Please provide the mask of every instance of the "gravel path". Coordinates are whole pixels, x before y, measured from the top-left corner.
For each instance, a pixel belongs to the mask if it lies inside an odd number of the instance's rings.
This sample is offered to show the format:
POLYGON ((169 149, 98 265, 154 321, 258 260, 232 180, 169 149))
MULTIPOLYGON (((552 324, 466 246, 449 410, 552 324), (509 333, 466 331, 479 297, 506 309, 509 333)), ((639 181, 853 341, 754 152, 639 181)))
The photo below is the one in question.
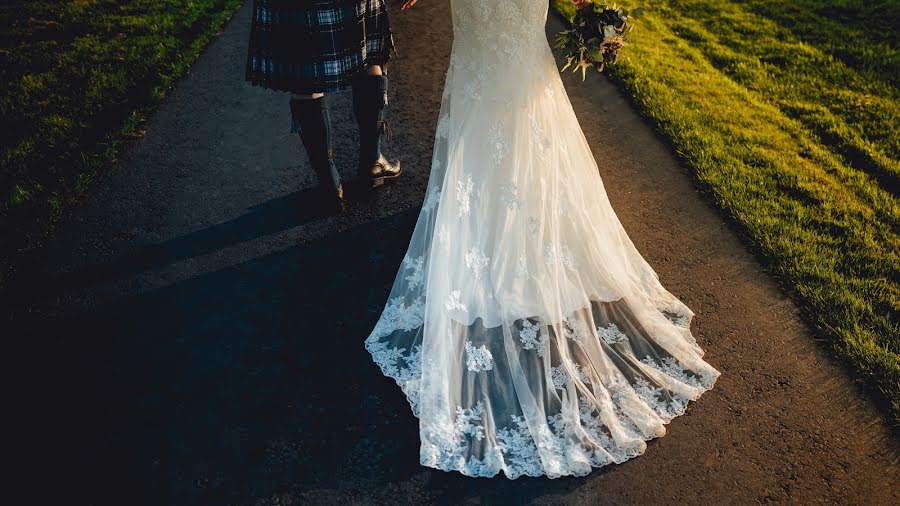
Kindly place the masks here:
MULTIPOLYGON (((393 155, 403 158, 406 178, 338 217, 320 217, 305 206, 312 179, 298 140, 290 135, 287 96, 251 87, 241 81, 250 10, 248 1, 147 125, 146 131, 69 221, 27 278, 37 297, 21 292, 7 339, 14 427, 12 449, 33 498, 62 497, 69 504, 306 504, 310 503, 583 504, 745 504, 780 500, 798 503, 900 504, 900 450, 882 415, 800 320, 797 310, 719 216, 697 194, 686 171, 615 88, 602 79, 565 77, 570 97, 596 155, 613 205, 637 246, 660 275, 664 285, 697 312, 694 330, 711 363, 724 373, 717 384, 639 458, 579 479, 475 480, 418 467, 417 424, 399 390, 373 366, 361 343, 377 318, 409 239, 427 180, 433 136, 451 41, 448 2, 429 0, 393 20, 401 56, 392 68, 393 155)), ((349 177, 354 164, 356 135, 347 94, 334 95, 338 164, 349 177)))

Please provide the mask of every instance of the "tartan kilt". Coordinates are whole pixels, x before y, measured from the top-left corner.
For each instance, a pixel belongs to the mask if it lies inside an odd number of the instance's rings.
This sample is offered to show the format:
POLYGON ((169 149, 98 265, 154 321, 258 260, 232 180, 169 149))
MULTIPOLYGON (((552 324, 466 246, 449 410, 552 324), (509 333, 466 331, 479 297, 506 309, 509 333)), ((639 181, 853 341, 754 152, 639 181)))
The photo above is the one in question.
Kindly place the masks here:
POLYGON ((353 77, 369 65, 385 65, 390 58, 393 44, 385 0, 254 0, 252 22, 246 70, 246 79, 256 85, 272 89, 306 94, 341 90, 349 86, 353 77))

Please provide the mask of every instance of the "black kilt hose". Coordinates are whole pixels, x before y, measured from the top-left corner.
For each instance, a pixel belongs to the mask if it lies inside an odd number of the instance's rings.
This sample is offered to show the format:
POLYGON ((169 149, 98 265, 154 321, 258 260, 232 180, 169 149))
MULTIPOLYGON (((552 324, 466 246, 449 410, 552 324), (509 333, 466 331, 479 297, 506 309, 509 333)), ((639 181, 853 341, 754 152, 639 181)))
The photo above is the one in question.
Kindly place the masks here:
POLYGON ((354 76, 369 65, 384 65, 390 58, 393 45, 385 0, 253 0, 253 15, 246 72, 246 79, 256 85, 272 89, 304 94, 335 91, 346 88, 354 76))

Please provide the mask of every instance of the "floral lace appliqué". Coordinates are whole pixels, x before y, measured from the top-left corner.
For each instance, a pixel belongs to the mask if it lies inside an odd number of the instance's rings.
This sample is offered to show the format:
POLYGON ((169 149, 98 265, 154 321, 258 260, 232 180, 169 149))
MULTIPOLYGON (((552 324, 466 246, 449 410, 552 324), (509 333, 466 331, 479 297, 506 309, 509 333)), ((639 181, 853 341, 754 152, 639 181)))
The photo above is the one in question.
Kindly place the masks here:
POLYGON ((448 138, 450 129, 450 121, 449 114, 445 114, 439 119, 437 126, 437 136, 442 139, 448 138))
POLYGON ((459 217, 470 215, 470 198, 474 190, 474 185, 471 176, 467 175, 464 181, 457 181, 456 188, 456 196, 459 208, 458 213, 459 217))
POLYGON ((406 305, 403 297, 396 297, 388 302, 378 322, 373 330, 372 335, 376 338, 386 336, 398 330, 408 331, 422 326, 424 322, 424 315, 425 305, 423 297, 416 298, 410 305, 406 305))
POLYGON ((449 234, 448 229, 446 225, 442 225, 436 234, 438 240, 441 245, 446 246, 449 240, 449 234))
POLYGON ((523 349, 528 350, 535 349, 538 356, 542 357, 544 353, 544 348, 547 341, 547 337, 543 333, 539 323, 534 323, 526 319, 522 321, 522 327, 519 333, 519 338, 522 344, 523 349))
POLYGON ((563 244, 560 248, 560 256, 561 260, 566 267, 573 270, 576 268, 576 259, 574 254, 570 248, 563 244))
POLYGON ((571 270, 576 270, 576 257, 570 248, 565 245, 561 245, 558 250, 558 251, 551 246, 546 246, 544 250, 544 255, 547 265, 552 267, 561 264, 565 267, 571 270))
POLYGON ((484 405, 482 401, 478 401, 473 409, 464 409, 457 406, 457 412, 456 429, 462 434, 473 437, 477 440, 482 440, 485 436, 484 431, 484 427, 474 422, 481 422, 481 417, 484 413, 484 405))
POLYGON ((543 469, 539 453, 524 416, 511 415, 513 425, 504 428, 497 432, 497 437, 499 446, 504 455, 508 473, 511 479, 522 475, 537 476, 542 475, 543 469))
MULTIPOLYGON (((455 420, 448 419, 430 422, 422 426, 423 446, 420 460, 423 464, 444 469, 453 469, 475 473, 484 472, 496 473, 499 468, 499 462, 487 469, 483 462, 475 462, 471 460, 467 463, 464 456, 468 445, 467 437, 479 441, 485 438, 485 429, 481 423, 484 412, 484 404, 480 400, 473 408, 467 409, 457 406, 455 420)), ((481 474, 471 474, 477 476, 481 474)))
POLYGON ((495 122, 491 127, 488 136, 487 141, 492 153, 495 164, 499 165, 509 152, 509 143, 504 134, 503 124, 499 122, 495 122))
POLYGON ((500 187, 500 198, 502 203, 509 209, 521 209, 521 202, 519 198, 519 191, 517 186, 511 183, 507 183, 500 187))
POLYGON ((685 314, 681 314, 665 310, 660 310, 666 318, 675 325, 681 327, 685 328, 689 328, 690 317, 685 314))
POLYGON ((677 361, 674 357, 667 357, 662 359, 661 363, 656 361, 651 357, 648 354, 641 362, 667 375, 693 387, 703 389, 707 389, 711 387, 714 378, 706 377, 701 373, 699 376, 688 373, 677 361))
POLYGON ((660 418, 665 422, 667 422, 682 412, 686 404, 686 400, 678 396, 671 397, 671 401, 666 401, 662 388, 652 386, 645 378, 637 377, 633 385, 634 391, 642 400, 645 404, 655 411, 660 418))
POLYGON ((469 97, 474 100, 481 100, 480 86, 477 80, 470 80, 466 85, 466 92, 469 97))
POLYGON ((563 390, 565 389, 569 381, 569 378, 563 366, 551 367, 551 381, 553 385, 556 389, 563 390))
POLYGON ((466 341, 465 346, 466 358, 466 362, 468 370, 474 372, 479 372, 493 369, 493 358, 491 352, 483 345, 477 348, 472 345, 471 341, 466 341))
POLYGON ((461 292, 458 290, 450 292, 445 306, 448 311, 458 310, 463 312, 467 312, 468 310, 467 306, 461 302, 461 292))
POLYGON ((476 247, 472 247, 465 253, 465 261, 466 265, 473 273, 476 280, 481 280, 483 277, 485 269, 488 265, 489 261, 489 257, 485 256, 481 250, 476 247))
POLYGON ((586 322, 577 317, 573 316, 574 317, 567 317, 563 319, 564 327, 564 336, 567 338, 580 343, 591 336, 592 334, 586 322))
POLYGON ((548 266, 555 266, 557 262, 557 255, 555 251, 552 246, 546 246, 543 253, 546 262, 548 266))
POLYGON ((534 141, 533 145, 537 152, 540 159, 546 163, 550 153, 549 145, 543 128, 542 128, 533 112, 528 115, 534 141))
POLYGON ((412 273, 405 277, 405 279, 409 284, 409 289, 415 289, 424 282, 424 255, 414 259, 407 256, 403 261, 404 266, 408 269, 412 269, 412 273))
POLYGON ((591 381, 580 364, 572 362, 571 365, 575 372, 577 377, 582 383, 587 384, 591 381))
POLYGON ((610 323, 605 327, 598 327, 597 329, 598 335, 602 340, 608 344, 613 344, 620 343, 628 339, 626 335, 619 329, 615 323, 610 323))
POLYGON ((527 226, 529 231, 532 235, 537 235, 539 231, 540 227, 540 223, 537 218, 532 216, 528 218, 527 222, 527 226))
POLYGON ((379 366, 384 374, 389 377, 394 378, 406 396, 415 415, 419 417, 419 401, 421 386, 421 345, 416 346, 408 356, 403 353, 407 350, 400 348, 389 348, 386 342, 371 338, 366 340, 366 348, 372 355, 373 359, 379 366), (405 366, 400 364, 401 360, 405 362, 405 366))
POLYGON ((431 188, 426 198, 422 208, 423 212, 429 212, 435 209, 439 203, 441 194, 440 188, 435 186, 431 188))

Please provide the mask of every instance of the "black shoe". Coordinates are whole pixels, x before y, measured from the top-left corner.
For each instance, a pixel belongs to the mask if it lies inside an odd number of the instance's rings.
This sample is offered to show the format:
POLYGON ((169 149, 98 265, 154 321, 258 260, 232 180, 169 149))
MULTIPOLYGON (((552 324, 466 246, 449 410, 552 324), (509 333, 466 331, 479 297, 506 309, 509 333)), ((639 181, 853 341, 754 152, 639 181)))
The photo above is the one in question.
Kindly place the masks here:
POLYGON ((387 181, 397 178, 401 175, 401 166, 399 161, 390 162, 382 154, 373 164, 367 167, 360 167, 359 174, 359 178, 365 186, 372 188, 376 188, 382 185, 387 181))

